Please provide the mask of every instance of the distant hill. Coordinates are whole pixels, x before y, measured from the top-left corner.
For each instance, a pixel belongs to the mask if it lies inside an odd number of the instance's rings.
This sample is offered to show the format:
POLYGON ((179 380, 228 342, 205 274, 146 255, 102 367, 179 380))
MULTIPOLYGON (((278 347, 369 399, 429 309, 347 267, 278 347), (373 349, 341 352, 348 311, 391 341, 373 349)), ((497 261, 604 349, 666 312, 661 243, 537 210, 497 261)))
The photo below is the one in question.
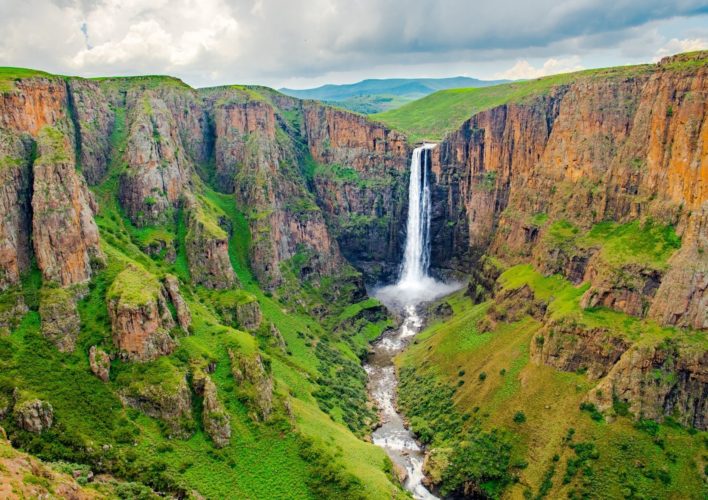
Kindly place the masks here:
POLYGON ((465 77, 451 77, 453 78, 383 79, 368 79, 352 84, 335 85, 330 84, 308 89, 296 89, 280 88, 280 92, 297 98, 319 100, 365 114, 375 113, 397 108, 402 105, 440 90, 484 87, 509 82, 505 80, 488 81, 465 77))

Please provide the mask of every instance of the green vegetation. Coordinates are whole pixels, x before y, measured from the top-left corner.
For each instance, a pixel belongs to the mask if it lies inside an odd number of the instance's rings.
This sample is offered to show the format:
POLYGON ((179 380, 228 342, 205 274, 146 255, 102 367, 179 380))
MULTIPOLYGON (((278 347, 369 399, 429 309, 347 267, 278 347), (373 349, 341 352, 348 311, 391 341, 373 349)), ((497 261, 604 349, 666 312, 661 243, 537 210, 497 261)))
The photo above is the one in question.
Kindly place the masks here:
MULTIPOLYGON (((505 496, 533 498, 646 497, 702 498, 706 491, 701 468, 706 433, 668 423, 640 420, 636 424, 624 404, 615 400, 612 420, 584 399, 597 382, 580 373, 563 372, 531 360, 529 350, 543 324, 528 316, 512 323, 498 322, 491 331, 481 329, 492 301, 475 305, 461 291, 444 300, 452 305, 454 313, 449 319, 431 324, 417 338, 417 342, 398 358, 401 378, 399 402, 411 425, 432 452, 428 473, 447 491, 461 480, 480 488, 489 497, 505 496), (476 457, 468 462, 453 455, 461 452, 467 431, 483 442, 472 447, 476 457)), ((537 300, 547 302, 550 319, 571 318, 576 324, 607 328, 634 341, 650 343, 679 341, 705 350, 705 335, 672 329, 606 309, 581 310, 578 302, 588 285, 574 286, 559 276, 545 277, 526 264, 509 267, 499 278, 498 286, 506 290, 530 286, 537 300)), ((626 242, 635 229, 613 225, 608 241, 626 242)), ((645 246, 661 259, 664 255, 663 244, 645 246)), ((663 228, 650 237, 665 241, 663 228)), ((574 238, 586 237, 567 230, 574 238)), ((592 234, 602 234, 597 228, 592 234)))
POLYGON ((21 79, 36 77, 49 77, 53 75, 42 71, 24 68, 10 67, 0 67, 0 93, 8 93, 15 89, 14 82, 21 79))
POLYGON ((144 269, 137 265, 128 265, 114 280, 106 295, 107 300, 117 300, 119 307, 141 306, 151 303, 156 303, 160 290, 160 284, 156 278, 144 269))
MULTIPOLYGON (((308 259, 295 258, 287 271, 288 285, 274 292, 264 292, 251 273, 248 260, 251 237, 248 221, 238 208, 233 195, 221 194, 194 178, 199 220, 207 230, 229 241, 229 257, 243 289, 209 290, 191 284, 186 258, 187 216, 181 208, 161 225, 136 228, 124 214, 117 199, 119 180, 126 168, 125 153, 127 140, 126 111, 119 101, 114 101, 115 125, 111 137, 112 157, 104 182, 92 188, 101 209, 95 218, 108 264, 94 275, 83 298, 76 304, 83 323, 75 352, 63 355, 41 335, 38 308, 42 279, 36 267, 24 279, 21 293, 31 309, 0 343, 0 399, 11 401, 14 387, 31 388, 34 396, 53 404, 56 425, 39 436, 20 430, 9 415, 0 421, 17 445, 45 459, 66 461, 137 482, 122 489, 135 493, 145 486, 180 496, 193 489, 206 497, 391 498, 402 491, 393 483, 385 451, 356 437, 365 434, 375 415, 367 405, 364 373, 359 361, 367 343, 392 323, 386 315, 370 316, 379 306, 374 300, 352 305, 349 301, 358 278, 352 268, 344 268, 340 276, 319 278, 303 283, 299 274, 308 259), (191 334, 178 336, 178 349, 171 355, 146 363, 128 363, 116 356, 111 365, 110 381, 103 383, 89 371, 88 348, 97 345, 110 354, 116 355, 107 308, 107 298, 141 305, 157 296, 161 278, 169 273, 180 277, 180 290, 192 313, 191 334), (274 380, 273 414, 266 423, 252 420, 249 396, 232 377, 227 349, 246 354, 260 353, 274 380), (231 421, 231 445, 216 450, 201 421, 202 401, 192 393, 190 373, 196 367, 216 367, 211 376, 231 421), (145 409, 173 399, 186 383, 192 398, 191 418, 181 415, 177 423, 186 437, 168 439, 175 429, 168 421, 123 405, 120 398, 138 398, 145 409), (252 335, 238 330, 222 318, 220 309, 247 302, 257 302, 263 315, 262 327, 252 335), (286 344, 284 351, 271 340, 270 324, 280 332, 286 344), (174 263, 165 249, 174 249, 174 263), (223 220, 227 232, 215 222, 223 220), (312 310, 322 311, 316 319, 312 310)), ((158 86, 160 77, 137 79, 99 79, 99 84, 107 90, 125 89, 132 85, 158 86)), ((293 198, 292 211, 303 211, 309 207, 293 198)), ((2 304, 11 307, 12 293, 2 293, 2 304)))
POLYGON ((554 75, 533 80, 516 82, 480 88, 473 88, 442 90, 421 99, 404 105, 399 108, 372 115, 373 119, 379 120, 388 126, 406 133, 410 141, 415 142, 426 140, 440 141, 448 133, 458 128, 474 114, 508 103, 523 103, 548 94, 556 87, 569 84, 584 79, 593 79, 624 78, 652 71, 656 67, 649 65, 641 65, 603 69, 596 69, 573 73, 554 75))

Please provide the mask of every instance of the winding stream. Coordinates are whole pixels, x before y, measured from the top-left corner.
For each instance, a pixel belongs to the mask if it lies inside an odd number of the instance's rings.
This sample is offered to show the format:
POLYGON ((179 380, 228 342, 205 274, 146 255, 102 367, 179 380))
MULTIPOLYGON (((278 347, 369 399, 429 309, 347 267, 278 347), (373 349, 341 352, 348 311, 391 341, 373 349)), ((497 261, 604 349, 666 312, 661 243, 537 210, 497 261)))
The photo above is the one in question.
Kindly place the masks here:
POLYGON ((369 379, 369 392, 379 409, 379 414, 382 425, 372 433, 373 443, 384 448, 395 464, 406 470, 407 475, 404 486, 410 491, 416 499, 432 499, 437 498, 428 491, 422 483, 424 476, 423 471, 424 451, 413 434, 405 425, 402 416, 397 412, 395 403, 397 383, 393 360, 396 355, 403 351, 413 337, 421 328, 422 320, 416 312, 415 306, 410 306, 406 309, 404 321, 398 330, 390 330, 374 343, 372 351, 365 366, 369 379))

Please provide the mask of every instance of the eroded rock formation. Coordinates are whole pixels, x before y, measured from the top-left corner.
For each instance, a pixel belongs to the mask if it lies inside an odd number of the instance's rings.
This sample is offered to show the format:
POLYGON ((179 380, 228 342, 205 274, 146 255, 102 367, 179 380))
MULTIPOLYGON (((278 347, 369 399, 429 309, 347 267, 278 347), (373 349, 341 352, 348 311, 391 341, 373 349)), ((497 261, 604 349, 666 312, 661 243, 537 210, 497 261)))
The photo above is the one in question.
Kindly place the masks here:
POLYGON ((60 352, 74 352, 76 341, 80 332, 81 322, 76 306, 75 292, 64 288, 54 287, 46 287, 41 290, 39 311, 41 319, 41 329, 44 336, 54 343, 60 352))
POLYGON ((170 331, 175 325, 162 287, 155 277, 137 265, 129 264, 115 279, 108 291, 106 297, 109 315, 111 320, 114 341, 117 348, 129 359, 137 361, 147 361, 172 353, 177 343, 170 335, 170 331))

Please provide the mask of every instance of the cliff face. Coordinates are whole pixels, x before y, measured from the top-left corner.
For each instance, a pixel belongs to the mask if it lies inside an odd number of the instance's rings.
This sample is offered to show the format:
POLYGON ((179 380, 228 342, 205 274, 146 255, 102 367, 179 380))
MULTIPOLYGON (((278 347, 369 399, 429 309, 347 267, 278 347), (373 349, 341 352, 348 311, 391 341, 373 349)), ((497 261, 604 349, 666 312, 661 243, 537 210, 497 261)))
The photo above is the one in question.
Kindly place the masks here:
POLYGON ((104 257, 100 249, 98 230, 93 218, 96 206, 91 194, 86 187, 85 181, 76 170, 67 138, 59 131, 50 127, 44 127, 40 132, 37 143, 38 157, 33 166, 34 179, 32 204, 34 249, 38 265, 45 279, 59 283, 64 286, 87 281, 91 277, 92 269, 103 262, 104 257))
POLYGON ((105 176, 108 166, 111 145, 110 140, 115 118, 115 114, 110 107, 108 101, 97 83, 79 79, 71 79, 68 84, 68 88, 70 100, 70 110, 74 115, 78 153, 82 172, 90 185, 98 184, 105 176))
POLYGON ((391 279, 395 277, 405 237, 404 231, 407 212, 407 169, 411 150, 402 135, 354 114, 312 103, 305 103, 303 107, 303 128, 309 152, 314 162, 309 179, 332 232, 338 241, 344 256, 371 279, 391 279))
POLYGON ((299 271, 302 278, 336 273, 344 262, 336 242, 331 239, 321 211, 303 181, 301 171, 302 153, 295 142, 299 131, 285 119, 286 113, 299 114, 299 102, 285 98, 275 101, 267 101, 246 91, 240 92, 217 93, 209 96, 213 109, 215 141, 216 180, 220 189, 227 192, 235 191, 239 204, 248 217, 251 230, 251 265, 260 282, 268 288, 276 287, 283 282, 281 263, 297 256, 302 262, 299 271))
POLYGON ((192 169, 181 141, 178 128, 172 114, 164 101, 150 91, 144 92, 130 89, 127 95, 127 118, 129 125, 128 141, 126 151, 127 169, 121 177, 120 196, 122 205, 130 218, 136 225, 144 225, 169 222, 181 194, 190 189, 192 169))
POLYGON ((2 224, 0 224, 0 291, 20 283, 20 275, 28 269, 31 253, 30 239, 31 229, 31 212, 30 208, 31 198, 31 153, 29 139, 23 140, 19 135, 0 129, 0 213, 2 213, 2 224))
POLYGON ((92 216, 96 207, 82 177, 75 169, 75 129, 70 116, 69 92, 66 82, 60 78, 33 78, 15 82, 13 90, 0 95, 0 135, 2 190, 1 201, 4 219, 0 235, 0 288, 18 284, 20 274, 27 270, 33 251, 45 279, 56 282, 64 286, 89 280, 93 267, 104 260, 98 242, 98 232, 92 216), (33 239, 33 249, 28 245, 33 239))
POLYGON ((671 59, 663 61, 655 70, 602 78, 588 78, 554 88, 546 94, 478 113, 433 150, 433 168, 438 182, 433 193, 436 214, 443 214, 434 225, 433 261, 442 267, 465 271, 478 256, 486 252, 512 263, 532 260, 547 274, 559 273, 576 283, 591 282, 585 306, 603 305, 634 315, 648 315, 666 324, 707 328, 705 285, 708 257, 704 256, 708 165, 705 153, 708 135, 705 93, 708 87, 706 67, 676 67, 677 61, 671 59), (581 236, 600 222, 609 220, 625 225, 636 221, 673 226, 681 240, 680 249, 666 262, 615 262, 602 253, 600 244, 579 244, 570 237, 558 237, 560 223, 581 236))

